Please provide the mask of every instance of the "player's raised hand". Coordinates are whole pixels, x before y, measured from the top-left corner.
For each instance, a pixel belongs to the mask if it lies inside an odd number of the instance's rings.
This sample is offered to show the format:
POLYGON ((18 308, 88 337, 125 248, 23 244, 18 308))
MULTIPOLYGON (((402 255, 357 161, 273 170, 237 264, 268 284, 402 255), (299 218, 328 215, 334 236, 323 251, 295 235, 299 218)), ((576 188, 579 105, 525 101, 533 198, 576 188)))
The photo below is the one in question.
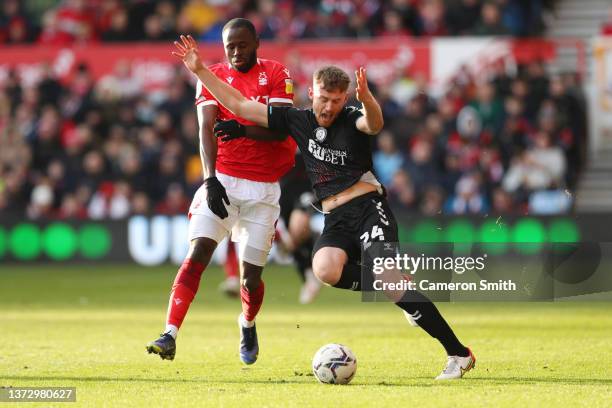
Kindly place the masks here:
POLYGON ((366 70, 364 67, 360 67, 359 69, 355 71, 356 83, 356 96, 357 100, 363 103, 364 101, 368 100, 373 97, 373 96, 368 87, 367 79, 366 74, 366 70))
POLYGON ((189 35, 186 36, 182 35, 180 37, 180 41, 173 41, 177 51, 173 51, 172 54, 180 58, 183 62, 186 67, 191 71, 195 73, 199 69, 203 68, 203 64, 200 58, 198 50, 196 41, 189 35))

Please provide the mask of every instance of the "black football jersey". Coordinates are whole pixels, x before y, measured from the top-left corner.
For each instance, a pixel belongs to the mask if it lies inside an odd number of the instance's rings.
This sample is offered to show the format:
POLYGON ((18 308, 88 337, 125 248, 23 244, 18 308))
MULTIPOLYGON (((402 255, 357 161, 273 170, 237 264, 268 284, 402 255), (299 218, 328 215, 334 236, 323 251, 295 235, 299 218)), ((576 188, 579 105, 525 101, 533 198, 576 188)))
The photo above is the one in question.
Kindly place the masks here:
POLYGON ((365 172, 372 171, 372 154, 370 136, 356 129, 356 120, 363 114, 358 108, 345 106, 331 126, 327 128, 319 126, 312 109, 300 109, 292 107, 268 106, 268 125, 270 129, 291 135, 296 142, 301 152, 312 187, 318 199, 321 200, 345 190, 357 182, 365 172))

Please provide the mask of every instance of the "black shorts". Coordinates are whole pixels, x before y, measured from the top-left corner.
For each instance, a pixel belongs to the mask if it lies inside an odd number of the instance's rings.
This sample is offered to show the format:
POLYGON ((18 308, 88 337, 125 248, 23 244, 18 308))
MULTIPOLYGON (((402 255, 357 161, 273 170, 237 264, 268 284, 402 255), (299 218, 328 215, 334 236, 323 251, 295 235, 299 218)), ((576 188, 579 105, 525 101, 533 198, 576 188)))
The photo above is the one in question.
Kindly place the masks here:
POLYGON ((380 242, 398 243, 398 230, 396 220, 389 207, 386 199, 377 192, 371 192, 354 199, 325 215, 325 224, 322 234, 316 242, 313 251, 313 255, 322 247, 334 247, 342 249, 347 253, 349 261, 360 262, 362 249, 367 248, 371 243, 380 242))

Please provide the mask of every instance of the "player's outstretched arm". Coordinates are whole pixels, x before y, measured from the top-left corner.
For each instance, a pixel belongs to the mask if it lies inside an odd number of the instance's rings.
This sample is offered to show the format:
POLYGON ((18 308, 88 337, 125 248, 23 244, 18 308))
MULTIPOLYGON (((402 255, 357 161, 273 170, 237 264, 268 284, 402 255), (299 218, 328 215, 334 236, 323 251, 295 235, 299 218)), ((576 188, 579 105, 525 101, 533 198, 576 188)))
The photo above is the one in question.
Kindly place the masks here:
POLYGON ((208 70, 201 61, 195 40, 190 36, 180 35, 180 41, 173 42, 177 50, 171 53, 180 58, 188 69, 197 76, 203 84, 216 99, 229 110, 236 115, 264 127, 268 127, 267 111, 267 107, 261 103, 249 100, 242 95, 238 90, 225 83, 208 70))
POLYGON ((362 103, 362 108, 363 116, 356 121, 356 126, 361 132, 372 135, 378 134, 383 129, 384 122, 381 108, 369 89, 367 84, 366 71, 364 67, 360 67, 359 70, 355 71, 356 81, 356 99, 362 103))
POLYGON ((271 129, 255 126, 246 126, 246 137, 256 140, 273 141, 279 141, 284 140, 289 136, 285 133, 271 130, 271 129))
POLYGON ((288 136, 287 134, 275 131, 268 128, 257 126, 244 126, 234 119, 230 120, 224 121, 217 121, 214 126, 214 135, 223 142, 245 137, 251 139, 261 141, 280 141, 285 140, 288 136))
MULTIPOLYGON (((214 127, 215 136, 225 142, 239 138, 245 137, 251 139, 261 141, 282 141, 289 137, 287 133, 274 130, 259 126, 245 126, 233 119, 226 121, 217 121, 214 127)), ((291 104, 278 102, 270 103, 270 106, 284 106, 291 107, 291 104)))

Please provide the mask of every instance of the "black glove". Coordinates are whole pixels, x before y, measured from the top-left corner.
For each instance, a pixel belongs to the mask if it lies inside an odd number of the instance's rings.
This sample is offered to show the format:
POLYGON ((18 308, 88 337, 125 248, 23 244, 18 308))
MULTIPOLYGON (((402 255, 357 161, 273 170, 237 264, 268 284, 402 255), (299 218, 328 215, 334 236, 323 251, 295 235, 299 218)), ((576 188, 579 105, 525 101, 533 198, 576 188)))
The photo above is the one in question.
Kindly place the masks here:
POLYGON ((246 128, 241 124, 234 119, 226 121, 217 121, 214 127, 214 132, 215 136, 219 138, 224 142, 239 138, 246 137, 246 128))
POLYGON ((210 210, 221 219, 228 217, 228 212, 223 203, 224 201, 228 206, 230 203, 224 187, 223 186, 216 177, 210 177, 206 179, 205 178, 204 182, 207 192, 207 203, 210 210))

